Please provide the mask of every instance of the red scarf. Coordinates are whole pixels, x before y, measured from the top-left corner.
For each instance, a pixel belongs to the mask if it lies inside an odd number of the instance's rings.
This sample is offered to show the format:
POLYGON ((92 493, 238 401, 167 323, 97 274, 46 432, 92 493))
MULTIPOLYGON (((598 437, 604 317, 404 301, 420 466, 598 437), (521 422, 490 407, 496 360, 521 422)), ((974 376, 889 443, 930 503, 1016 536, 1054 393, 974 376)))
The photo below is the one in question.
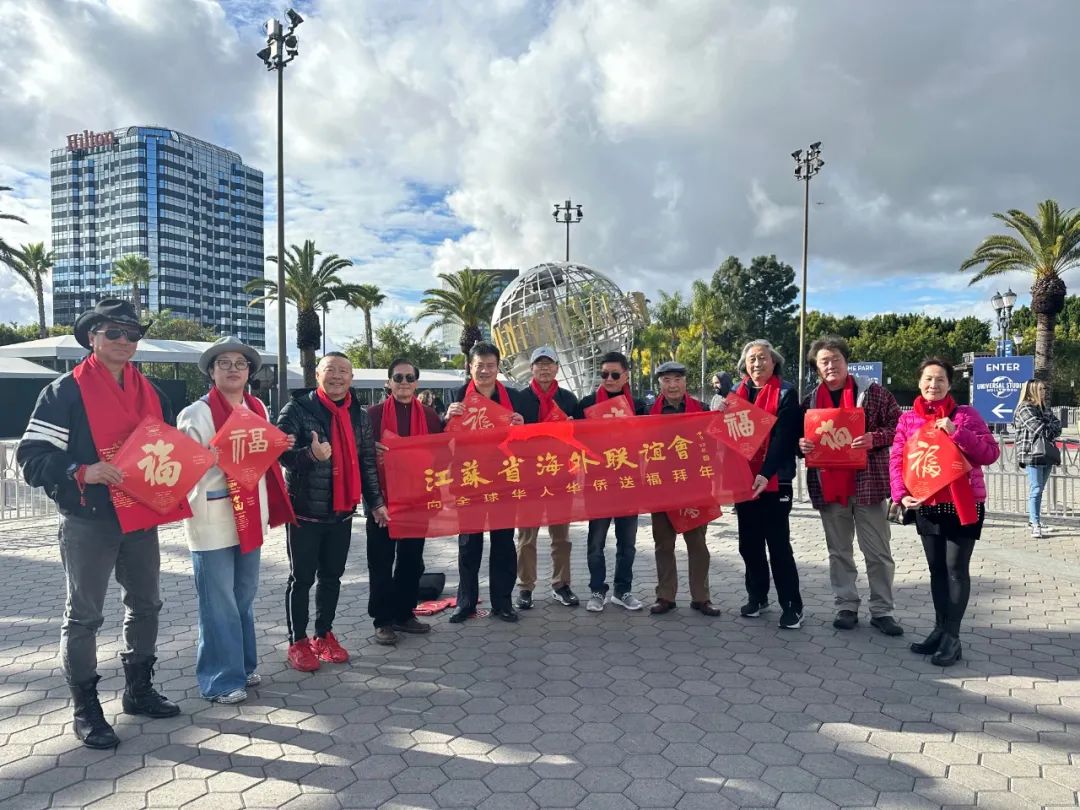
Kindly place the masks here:
MULTIPOLYGON (((504 385, 500 382, 496 380, 495 385, 495 392, 498 396, 497 402, 508 410, 513 410, 513 405, 508 392, 504 385)), ((474 383, 471 379, 467 385, 465 393, 466 397, 470 391, 477 391, 474 383)), ((491 399, 494 401, 494 397, 488 397, 491 399)))
POLYGON ((352 393, 347 393, 345 398, 339 406, 320 388, 316 388, 316 393, 319 400, 332 415, 332 423, 330 433, 332 473, 332 483, 333 511, 352 513, 360 502, 362 493, 359 469, 359 462, 351 417, 352 393))
MULTIPOLYGON (((781 392, 781 379, 774 373, 760 389, 754 404, 773 416, 777 416, 781 392)), ((749 461, 750 470, 756 476, 763 467, 771 437, 771 432, 761 444, 754 456, 749 461)), ((750 402, 749 391, 750 381, 748 377, 744 377, 734 392, 736 396, 750 402)), ((779 492, 778 474, 774 474, 768 481, 765 492, 779 492)))
MULTIPOLYGON (((683 413, 688 414, 703 412, 705 409, 699 401, 688 395, 684 395, 685 408, 683 413)), ((659 395, 650 410, 650 415, 660 415, 666 402, 665 396, 659 395)))
MULTIPOLYGON (((118 384, 114 375, 92 354, 74 368, 73 376, 80 390, 92 437, 99 459, 109 462, 123 442, 146 416, 163 419, 161 403, 153 386, 130 362, 123 368, 123 388, 118 384)), ((127 533, 146 529, 191 517, 192 513, 186 498, 182 499, 175 509, 164 515, 140 503, 119 488, 110 486, 109 492, 122 532, 127 533)))
MULTIPOLYGON (((226 476, 227 489, 233 508, 234 522, 237 532, 241 554, 245 554, 260 547, 264 540, 262 529, 258 487, 248 490, 242 489, 233 478, 226 476), (254 521, 251 515, 258 516, 254 521)), ((268 497, 269 525, 274 527, 287 523, 295 524, 296 519, 280 465, 274 462, 264 475, 268 497)), ((220 431, 229 417, 234 407, 221 393, 215 385, 207 396, 215 431, 220 431)), ((266 415, 260 401, 246 392, 243 400, 247 408, 257 414, 266 415)))
MULTIPOLYGON (((825 503, 836 503, 846 506, 851 498, 855 496, 857 471, 848 469, 832 469, 820 468, 817 470, 822 489, 822 495, 825 503)), ((854 379, 848 374, 841 396, 840 407, 846 409, 856 409, 854 379)), ((818 385, 815 404, 816 408, 834 408, 835 406, 828 386, 823 382, 818 385)))
POLYGON ((390 396, 383 402, 381 417, 381 432, 390 431, 399 436, 404 435, 413 436, 428 435, 428 428, 427 421, 423 405, 415 398, 406 406, 410 411, 409 430, 408 434, 402 434, 399 428, 394 398, 390 396))
POLYGON ((553 381, 548 390, 546 393, 534 378, 530 383, 530 388, 537 397, 539 401, 539 422, 545 422, 553 409, 557 407, 555 400, 556 395, 559 389, 558 384, 553 381))
MULTIPOLYGON (((625 396, 630 407, 631 413, 636 413, 636 406, 633 399, 629 383, 623 385, 623 387, 620 395, 625 396)), ((613 396, 601 385, 598 389, 596 395, 596 404, 605 402, 613 396)))
MULTIPOLYGON (((969 475, 964 475, 925 501, 926 505, 933 505, 943 503, 952 503, 957 512, 961 525, 972 525, 978 522, 978 509, 969 475)), ((920 396, 914 400, 913 411, 928 422, 952 416, 957 406, 950 393, 943 399, 931 402, 920 396)))

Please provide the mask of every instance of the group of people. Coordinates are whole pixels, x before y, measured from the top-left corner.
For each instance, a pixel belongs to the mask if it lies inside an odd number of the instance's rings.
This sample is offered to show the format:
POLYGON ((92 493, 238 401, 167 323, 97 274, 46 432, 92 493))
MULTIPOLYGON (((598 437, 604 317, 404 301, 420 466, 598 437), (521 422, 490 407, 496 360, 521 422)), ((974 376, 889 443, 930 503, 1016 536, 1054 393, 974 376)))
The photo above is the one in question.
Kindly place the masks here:
MULTIPOLYGON (((466 398, 477 393, 513 411, 512 424, 544 422, 556 407, 576 420, 595 404, 623 396, 635 416, 677 416, 711 409, 687 393, 687 370, 677 362, 664 362, 654 371, 659 394, 650 407, 631 394, 629 361, 619 351, 603 355, 596 391, 579 399, 558 384, 559 355, 547 345, 532 351, 530 383, 518 391, 499 382, 499 349, 481 341, 468 354, 468 381, 454 392, 444 415, 417 399, 420 370, 406 357, 389 364, 386 401, 366 408, 351 395, 352 365, 343 353, 329 352, 317 364, 315 390, 296 392, 275 418, 290 444, 253 491, 243 493, 219 466, 212 467, 191 491, 182 513, 200 608, 196 674, 200 694, 214 702, 239 704, 259 681, 253 606, 259 580, 260 548, 268 526, 285 525, 290 574, 284 591, 289 666, 306 673, 350 658, 333 630, 356 510, 363 502, 370 593, 368 607, 377 644, 394 645, 402 635, 429 633, 431 627, 414 616, 424 564, 424 538, 391 539, 382 466, 389 451, 383 437, 435 434, 463 412, 466 398), (314 586, 314 623, 308 612, 314 586)), ((922 363, 915 409, 904 414, 883 386, 848 374, 848 345, 836 336, 815 341, 809 355, 821 380, 802 400, 783 376, 784 358, 765 340, 753 340, 741 350, 738 382, 717 378, 712 410, 728 408, 728 390, 777 418, 750 465, 754 477, 750 496, 735 507, 747 598, 741 616, 761 617, 775 582, 780 628, 799 629, 804 611, 789 524, 797 456, 814 451, 814 438, 803 435, 803 413, 810 408, 859 408, 865 415, 866 432, 851 444, 868 452, 865 470, 808 470, 809 495, 822 520, 836 610, 833 626, 846 631, 857 627, 861 601, 852 546, 857 539, 867 565, 870 625, 889 637, 904 634, 894 614, 889 504, 899 503, 917 525, 928 561, 936 622, 930 635, 911 649, 946 667, 961 657, 959 630, 970 592, 968 564, 984 518, 985 487, 980 467, 996 460, 998 445, 977 413, 948 396, 954 371, 948 361, 934 357, 922 363), (921 502, 903 484, 904 447, 908 437, 929 421, 949 436, 971 464, 967 489, 944 490, 921 502)), ((201 356, 199 367, 209 380, 209 392, 174 417, 168 399, 130 362, 146 329, 128 302, 107 298, 77 319, 73 333, 90 354, 73 372, 61 376, 42 392, 17 452, 27 483, 44 488, 60 511, 59 545, 68 589, 61 634, 62 667, 74 701, 75 733, 88 747, 107 748, 119 743, 99 704, 96 644, 109 577, 115 571, 124 606, 124 712, 155 717, 174 716, 180 708, 154 689, 153 679, 160 600, 158 526, 118 489, 123 474, 108 459, 146 414, 158 417, 207 447, 235 408, 246 408, 269 420, 265 406, 246 391, 262 360, 258 351, 233 337, 221 338, 201 356)), ((633 588, 639 517, 634 515, 589 520, 586 555, 589 573, 587 610, 600 613, 610 603, 631 611, 644 609, 633 588), (614 523, 615 565, 609 582, 605 548, 614 523)), ((490 614, 509 623, 534 606, 540 527, 506 527, 488 531, 490 614)), ((665 512, 650 515, 658 586, 649 612, 660 616, 677 608, 676 530, 665 512)), ((457 601, 449 622, 459 624, 477 616, 484 534, 459 535, 457 601)), ((688 556, 690 608, 706 616, 721 615, 711 599, 706 525, 682 533, 688 556)), ((571 587, 571 544, 568 524, 550 526, 553 600, 570 608, 581 603, 571 587)))

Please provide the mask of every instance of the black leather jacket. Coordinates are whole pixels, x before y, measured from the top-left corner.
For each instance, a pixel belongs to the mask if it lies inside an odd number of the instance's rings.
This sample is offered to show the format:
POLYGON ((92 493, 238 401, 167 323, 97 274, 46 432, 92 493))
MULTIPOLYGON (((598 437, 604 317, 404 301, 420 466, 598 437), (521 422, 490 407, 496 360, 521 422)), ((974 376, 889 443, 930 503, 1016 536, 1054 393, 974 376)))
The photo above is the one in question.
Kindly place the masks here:
MULTIPOLYGON (((297 516, 311 520, 329 522, 347 519, 353 513, 333 512, 332 461, 316 461, 310 452, 311 432, 316 432, 321 442, 329 441, 332 421, 331 414, 319 401, 315 391, 296 392, 277 417, 277 425, 282 431, 295 437, 295 446, 281 456, 281 462, 284 467, 288 491, 297 516)), ((359 461, 363 501, 369 511, 384 505, 376 464, 376 454, 370 420, 364 408, 354 394, 350 411, 359 461)))

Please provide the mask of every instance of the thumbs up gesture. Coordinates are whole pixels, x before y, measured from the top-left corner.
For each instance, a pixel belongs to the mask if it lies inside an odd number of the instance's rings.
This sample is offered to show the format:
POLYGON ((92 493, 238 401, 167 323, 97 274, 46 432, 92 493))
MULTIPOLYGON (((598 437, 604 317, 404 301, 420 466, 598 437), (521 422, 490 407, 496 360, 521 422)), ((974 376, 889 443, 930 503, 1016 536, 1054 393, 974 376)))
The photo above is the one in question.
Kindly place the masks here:
POLYGON ((317 461, 326 461, 330 459, 332 452, 332 448, 329 442, 320 442, 316 431, 311 431, 311 442, 310 449, 313 456, 317 461))

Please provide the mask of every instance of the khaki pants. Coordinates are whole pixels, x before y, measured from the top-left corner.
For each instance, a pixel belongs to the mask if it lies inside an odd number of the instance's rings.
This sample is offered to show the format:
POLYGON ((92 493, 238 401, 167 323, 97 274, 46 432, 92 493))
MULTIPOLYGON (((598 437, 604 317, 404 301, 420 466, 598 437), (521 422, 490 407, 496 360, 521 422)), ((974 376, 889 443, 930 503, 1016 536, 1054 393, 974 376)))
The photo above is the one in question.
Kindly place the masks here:
MULTIPOLYGON (((665 513, 653 513, 652 526, 658 582, 656 590, 656 598, 675 602, 678 585, 678 574, 675 555, 675 547, 677 535, 665 513)), ((699 603, 710 601, 709 571, 710 557, 706 541, 706 527, 702 526, 685 533, 683 537, 687 549, 690 593, 692 601, 699 603)))
POLYGON ((860 601, 857 585, 858 573, 853 554, 853 542, 856 538, 865 560, 870 593, 869 610, 872 617, 892 616, 894 607, 893 597, 894 565, 890 545, 891 533, 887 517, 888 501, 870 505, 859 505, 852 500, 845 506, 835 503, 826 504, 820 511, 829 554, 830 577, 836 609, 858 612, 860 601))
MULTIPOLYGON (((537 542, 540 527, 519 528, 517 538, 517 560, 518 588, 525 590, 534 591, 537 577, 537 542)), ((551 541, 552 577, 551 581, 553 590, 569 585, 571 581, 570 561, 572 544, 569 538, 569 524, 549 525, 548 530, 551 541)))

